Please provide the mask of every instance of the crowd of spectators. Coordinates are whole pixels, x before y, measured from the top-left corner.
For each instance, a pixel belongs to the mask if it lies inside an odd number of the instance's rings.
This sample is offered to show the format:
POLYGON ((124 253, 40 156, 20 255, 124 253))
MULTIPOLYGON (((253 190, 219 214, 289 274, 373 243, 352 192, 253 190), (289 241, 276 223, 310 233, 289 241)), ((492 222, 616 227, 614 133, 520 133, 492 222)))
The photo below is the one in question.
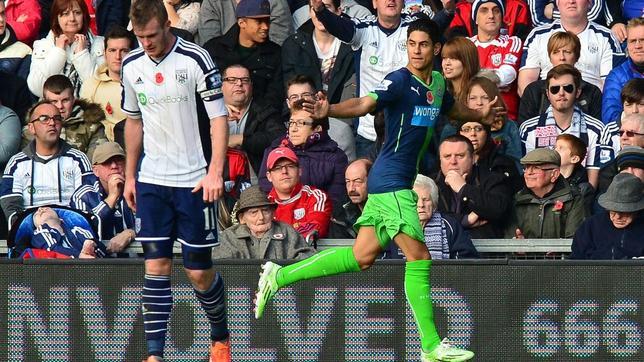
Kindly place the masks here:
MULTIPOLYGON (((436 125, 425 159, 419 161, 419 175, 409 175, 417 195, 419 216, 432 259, 479 257, 470 238, 573 238, 572 257, 579 259, 644 257, 644 201, 644 6, 641 1, 559 0, 322 0, 322 7, 304 0, 163 0, 173 34, 204 47, 221 71, 222 93, 228 115, 228 152, 224 175, 226 203, 219 203, 221 245, 213 250, 218 258, 302 258, 311 254, 318 238, 354 238, 356 233, 352 226, 366 204, 370 169, 382 139, 390 136, 372 113, 357 119, 313 118, 305 104, 316 101, 321 90, 332 104, 390 85, 381 83, 387 74, 406 65, 407 26, 419 17, 431 17, 443 31, 443 44, 434 48, 436 71, 445 75, 445 86, 460 109, 479 111, 491 103, 504 110, 502 117, 459 122, 444 115, 436 125)), ((0 187, 1 240, 32 212, 33 246, 73 257, 126 256, 126 248, 136 235, 135 214, 122 199, 125 176, 124 112, 121 107, 121 66, 131 50, 140 46, 128 23, 129 1, 13 0, 0 3, 0 167, 4 170, 0 187), (69 206, 100 220, 100 229, 79 231, 56 215, 55 206, 69 206)), ((156 74, 159 87, 167 76, 179 81, 191 76, 177 64, 176 74, 156 74)), ((202 141, 209 138, 205 109, 198 103, 202 141)), ((180 102, 139 93, 140 102, 180 102)), ((398 259, 402 255, 394 244, 382 257, 398 259)), ((209 160, 210 144, 204 141, 204 156, 209 160)), ((427 91, 428 104, 434 97, 427 91)))

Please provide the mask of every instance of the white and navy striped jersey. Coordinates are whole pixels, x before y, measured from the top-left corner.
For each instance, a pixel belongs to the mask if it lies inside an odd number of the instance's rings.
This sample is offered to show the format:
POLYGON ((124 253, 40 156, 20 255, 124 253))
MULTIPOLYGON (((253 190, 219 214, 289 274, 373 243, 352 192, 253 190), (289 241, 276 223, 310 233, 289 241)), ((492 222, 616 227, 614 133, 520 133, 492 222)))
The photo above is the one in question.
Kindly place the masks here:
MULTIPOLYGON (((601 80, 605 79, 613 68, 620 64, 625 59, 625 55, 618 41, 608 28, 589 21, 585 30, 578 35, 581 45, 580 57, 575 66, 581 73, 584 80, 601 88, 601 80)), ((565 31, 559 19, 552 23, 534 28, 524 42, 523 52, 520 70, 525 69, 541 69, 540 75, 541 79, 545 79, 548 72, 553 66, 550 62, 547 46, 550 36, 556 32, 561 32, 565 31)))
MULTIPOLYGON (((355 32, 353 38, 349 44, 354 51, 360 50, 358 66, 356 73, 358 81, 358 96, 363 97, 375 89, 384 79, 386 75, 398 69, 407 66, 408 58, 406 49, 407 29, 410 23, 417 19, 416 15, 402 14, 401 23, 396 30, 387 34, 379 24, 377 18, 373 17, 362 19, 352 19, 355 23, 355 32)), ((376 137, 373 115, 369 114, 359 118, 357 133, 367 139, 374 141, 376 137)))
POLYGON ((221 90, 221 77, 218 69, 208 53, 200 47, 177 37, 172 49, 163 59, 155 60, 148 56, 141 47, 129 53, 122 66, 122 110, 131 118, 143 120, 143 149, 138 171, 138 180, 147 183, 172 187, 194 187, 205 174, 206 164, 200 138, 196 105, 197 95, 201 97, 210 119, 227 115, 221 90))
POLYGON ((37 156, 33 148, 33 142, 22 151, 12 157, 5 168, 0 187, 0 202, 8 218, 14 213, 30 207, 52 204, 68 206, 75 189, 84 184, 91 184, 96 179, 92 171, 90 162, 84 153, 62 142, 60 152, 49 159, 44 160, 37 156))
POLYGON ((601 166, 613 160, 621 149, 621 142, 619 132, 620 128, 620 124, 616 121, 611 121, 604 126, 601 137, 600 142, 600 148, 598 152, 597 159, 598 157, 597 164, 601 166))
POLYGON ((574 110, 570 126, 564 130, 557 125, 552 112, 552 106, 549 106, 545 113, 527 120, 521 124, 519 131, 524 155, 535 149, 548 147, 554 149, 557 136, 561 134, 569 134, 577 137, 581 139, 587 147, 587 153, 582 163, 587 169, 598 169, 600 165, 597 162, 597 155, 602 130, 604 126, 602 122, 584 113, 576 105, 574 110))

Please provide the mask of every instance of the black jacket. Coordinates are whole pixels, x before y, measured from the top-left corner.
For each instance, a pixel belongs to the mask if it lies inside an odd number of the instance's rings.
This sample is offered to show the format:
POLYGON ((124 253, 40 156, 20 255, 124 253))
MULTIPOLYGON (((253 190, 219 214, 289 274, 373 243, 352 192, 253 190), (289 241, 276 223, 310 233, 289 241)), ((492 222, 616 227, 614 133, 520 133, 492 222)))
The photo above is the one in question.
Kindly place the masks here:
POLYGON ((249 107, 246 123, 243 134, 242 150, 246 152, 250 163, 256 175, 260 172, 261 164, 264 154, 265 149, 269 147, 274 140, 286 134, 286 129, 283 123, 278 110, 262 101, 253 99, 249 107))
POLYGON ((282 77, 281 56, 281 47, 269 40, 256 46, 248 57, 243 58, 238 49, 240 29, 238 25, 234 24, 224 35, 214 38, 205 43, 204 47, 215 61, 217 66, 223 75, 224 70, 231 65, 240 64, 249 69, 253 85, 253 93, 256 98, 261 98, 276 107, 280 107, 284 99, 284 90, 282 77))
MULTIPOLYGON (((541 115, 551 105, 546 95, 546 81, 540 79, 529 84, 525 89, 520 101, 517 123, 520 124, 529 119, 541 115)), ((581 93, 579 98, 576 103, 584 113, 600 120, 602 119, 601 109, 602 105, 602 94, 598 87, 582 80, 581 85, 581 93)))
POLYGON ((574 236, 571 249, 572 249, 571 259, 601 260, 629 259, 644 256, 644 239, 642 236, 644 233, 644 213, 641 211, 637 212, 631 224, 625 228, 621 229, 615 228, 609 217, 608 212, 604 211, 585 220, 577 230, 574 236))
MULTIPOLYGON (((314 79, 316 90, 322 90, 322 76, 320 71, 321 66, 312 38, 313 36, 311 32, 307 31, 307 22, 295 33, 288 37, 282 45, 282 68, 285 83, 296 75, 306 75, 314 79)), ((345 83, 351 78, 354 73, 354 60, 352 48, 347 44, 341 42, 335 61, 334 65, 331 71, 327 94, 330 103, 333 104, 340 102, 345 83)))
POLYGON ((20 119, 22 124, 26 126, 25 119, 26 113, 31 106, 37 99, 33 96, 29 90, 25 79, 21 78, 16 75, 2 71, 0 71, 0 84, 3 84, 0 88, 0 100, 3 105, 13 110, 20 119))
POLYGON ((482 238, 495 238, 502 237, 507 215, 512 203, 512 192, 505 176, 494 172, 482 172, 475 164, 466 179, 466 183, 457 195, 446 183, 444 175, 440 172, 436 179, 439 190, 438 210, 444 215, 453 215, 465 227, 473 239, 482 238), (469 212, 475 212, 482 219, 487 220, 487 223, 479 227, 471 228, 464 222, 469 212))

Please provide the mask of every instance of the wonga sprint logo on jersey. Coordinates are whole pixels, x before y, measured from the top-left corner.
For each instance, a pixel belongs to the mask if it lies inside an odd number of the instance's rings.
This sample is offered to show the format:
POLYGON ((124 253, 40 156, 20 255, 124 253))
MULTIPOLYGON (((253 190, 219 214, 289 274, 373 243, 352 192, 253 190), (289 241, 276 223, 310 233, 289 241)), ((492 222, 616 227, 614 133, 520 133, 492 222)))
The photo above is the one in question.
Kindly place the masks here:
POLYGON ((416 126, 429 127, 433 127, 440 112, 440 108, 433 106, 415 106, 414 108, 413 115, 411 121, 411 125, 416 126))

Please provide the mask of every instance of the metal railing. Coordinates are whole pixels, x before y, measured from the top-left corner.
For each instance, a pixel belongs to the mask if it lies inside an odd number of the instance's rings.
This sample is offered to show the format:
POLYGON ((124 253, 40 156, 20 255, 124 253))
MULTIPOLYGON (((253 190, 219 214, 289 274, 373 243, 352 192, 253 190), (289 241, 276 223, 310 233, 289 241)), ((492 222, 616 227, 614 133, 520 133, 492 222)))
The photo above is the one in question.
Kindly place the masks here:
MULTIPOLYGON (((473 243, 482 258, 499 259, 509 258, 512 259, 561 259, 571 252, 572 239, 472 239, 473 243)), ((354 239, 322 239, 317 242, 318 250, 324 250, 332 247, 353 245, 354 239)), ((139 254, 143 253, 141 242, 133 241, 126 251, 139 254)), ((6 243, 6 240, 0 240, 0 255, 6 256, 8 251, 6 243)), ((174 250, 174 255, 181 255, 180 243, 175 243, 174 250)))

